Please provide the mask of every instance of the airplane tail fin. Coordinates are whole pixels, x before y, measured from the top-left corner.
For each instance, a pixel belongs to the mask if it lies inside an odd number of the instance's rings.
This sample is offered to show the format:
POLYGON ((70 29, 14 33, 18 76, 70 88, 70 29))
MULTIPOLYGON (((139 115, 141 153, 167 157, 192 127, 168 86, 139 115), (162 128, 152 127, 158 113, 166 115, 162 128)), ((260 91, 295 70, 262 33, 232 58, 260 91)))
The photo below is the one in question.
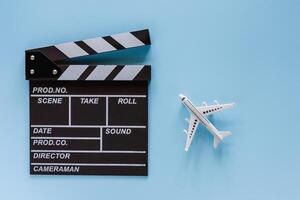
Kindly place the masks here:
POLYGON ((216 148, 217 148, 219 144, 224 138, 229 136, 232 135, 231 132, 227 131, 221 131, 217 134, 221 137, 215 136, 214 138, 214 142, 213 147, 216 148))

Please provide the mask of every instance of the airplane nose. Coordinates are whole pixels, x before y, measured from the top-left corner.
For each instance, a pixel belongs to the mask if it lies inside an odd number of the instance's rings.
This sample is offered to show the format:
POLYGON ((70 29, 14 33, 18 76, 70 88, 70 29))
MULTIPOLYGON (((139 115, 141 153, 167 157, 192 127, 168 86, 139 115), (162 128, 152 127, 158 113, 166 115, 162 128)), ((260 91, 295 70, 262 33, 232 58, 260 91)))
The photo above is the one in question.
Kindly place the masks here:
POLYGON ((185 96, 183 94, 179 94, 179 98, 182 100, 185 96))

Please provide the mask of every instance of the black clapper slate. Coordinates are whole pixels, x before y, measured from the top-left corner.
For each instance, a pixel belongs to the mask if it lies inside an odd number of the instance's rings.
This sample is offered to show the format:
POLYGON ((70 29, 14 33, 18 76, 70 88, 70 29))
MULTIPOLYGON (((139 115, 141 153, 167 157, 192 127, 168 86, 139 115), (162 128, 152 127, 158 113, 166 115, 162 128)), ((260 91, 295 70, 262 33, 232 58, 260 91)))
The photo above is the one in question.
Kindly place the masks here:
POLYGON ((73 42, 26 51, 26 78, 30 83, 30 174, 47 175, 141 175, 146 176, 148 172, 148 84, 151 76, 150 65, 78 65, 66 64, 70 58, 141 46, 150 45, 149 30, 137 31, 73 42), (64 60, 64 65, 56 64, 64 60))

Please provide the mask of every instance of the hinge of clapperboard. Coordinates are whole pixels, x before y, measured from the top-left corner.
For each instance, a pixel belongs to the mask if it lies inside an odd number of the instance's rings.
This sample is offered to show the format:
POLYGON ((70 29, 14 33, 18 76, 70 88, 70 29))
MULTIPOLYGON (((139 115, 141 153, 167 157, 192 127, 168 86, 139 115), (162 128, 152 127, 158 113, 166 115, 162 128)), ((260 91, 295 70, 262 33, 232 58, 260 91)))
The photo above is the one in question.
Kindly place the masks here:
POLYGON ((83 65, 73 64, 68 62, 69 59, 84 56, 97 54, 114 51, 117 51, 130 48, 146 46, 151 44, 149 33, 148 29, 123 33, 103 37, 99 37, 73 42, 69 42, 51 46, 28 50, 25 53, 26 75, 26 80, 60 80, 64 81, 73 80, 83 80, 96 81, 100 80, 119 81, 129 81, 134 80, 139 81, 150 80, 151 70, 150 65, 83 65), (63 62, 65 64, 58 64, 63 62))

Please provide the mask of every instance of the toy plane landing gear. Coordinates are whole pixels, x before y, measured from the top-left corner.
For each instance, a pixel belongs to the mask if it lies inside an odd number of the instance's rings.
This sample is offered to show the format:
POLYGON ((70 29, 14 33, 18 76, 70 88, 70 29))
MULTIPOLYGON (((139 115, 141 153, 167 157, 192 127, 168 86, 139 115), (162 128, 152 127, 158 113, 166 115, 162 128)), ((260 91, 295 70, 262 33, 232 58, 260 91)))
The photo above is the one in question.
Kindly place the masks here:
POLYGON ((209 105, 208 106, 206 102, 203 102, 203 106, 196 106, 185 96, 181 94, 179 96, 182 102, 187 108, 190 112, 191 116, 189 120, 187 120, 189 124, 188 130, 184 130, 187 136, 187 138, 185 146, 185 151, 188 151, 196 131, 199 124, 200 123, 202 123, 214 137, 214 142, 212 147, 217 148, 220 142, 226 137, 231 135, 231 132, 227 131, 220 131, 205 117, 207 116, 225 109, 231 108, 235 105, 233 104, 235 103, 221 104, 216 101, 214 105, 209 105))

